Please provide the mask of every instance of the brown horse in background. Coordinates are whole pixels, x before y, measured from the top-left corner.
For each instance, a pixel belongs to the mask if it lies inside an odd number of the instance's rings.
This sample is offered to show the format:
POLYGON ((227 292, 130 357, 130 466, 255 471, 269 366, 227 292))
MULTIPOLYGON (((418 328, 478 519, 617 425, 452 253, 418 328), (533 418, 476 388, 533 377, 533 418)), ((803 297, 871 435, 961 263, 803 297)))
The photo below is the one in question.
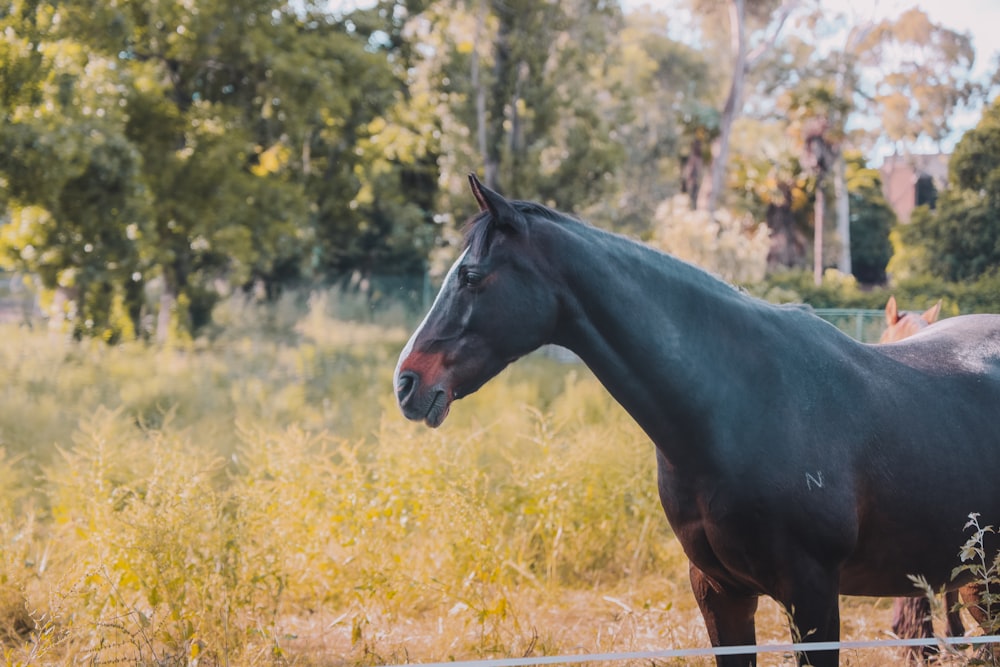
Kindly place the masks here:
POLYGON ((940 300, 933 306, 920 315, 912 312, 899 312, 894 296, 890 296, 885 309, 887 328, 880 337, 880 343, 887 343, 899 341, 915 334, 935 322, 938 318, 942 302, 940 300))

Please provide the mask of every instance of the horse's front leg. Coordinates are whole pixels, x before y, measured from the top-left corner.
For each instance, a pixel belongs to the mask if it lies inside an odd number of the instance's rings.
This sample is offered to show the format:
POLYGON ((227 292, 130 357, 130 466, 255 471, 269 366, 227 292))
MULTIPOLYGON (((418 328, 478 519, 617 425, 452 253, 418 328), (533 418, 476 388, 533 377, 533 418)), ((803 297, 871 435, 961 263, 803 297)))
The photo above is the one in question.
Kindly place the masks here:
MULTIPOLYGON (((840 637, 839 598, 839 576, 818 566, 810 568, 800 568, 795 578, 787 583, 778 600, 786 609, 790 617, 792 637, 795 643, 826 642, 838 642, 840 637)), ((797 653, 799 665, 809 665, 813 667, 837 667, 839 660, 839 651, 835 650, 807 651, 797 653)))
MULTIPOLYGON (((712 646, 726 646, 753 645, 755 641, 755 626, 754 617, 758 603, 758 596, 732 592, 710 578, 692 563, 690 567, 690 577, 693 592, 706 624, 712 646)), ((716 656, 717 667, 752 667, 756 665, 756 654, 748 655, 716 656)))

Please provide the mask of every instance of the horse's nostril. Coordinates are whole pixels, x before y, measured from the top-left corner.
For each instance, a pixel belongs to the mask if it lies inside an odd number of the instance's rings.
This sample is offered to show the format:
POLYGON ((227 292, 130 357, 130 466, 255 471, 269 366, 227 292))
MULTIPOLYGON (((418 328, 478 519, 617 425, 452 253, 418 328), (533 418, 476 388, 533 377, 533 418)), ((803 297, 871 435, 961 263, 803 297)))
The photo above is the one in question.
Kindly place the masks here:
POLYGON ((416 374, 409 371, 407 371, 400 374, 397 380, 396 391, 397 399, 400 404, 404 403, 414 390, 418 382, 416 374))

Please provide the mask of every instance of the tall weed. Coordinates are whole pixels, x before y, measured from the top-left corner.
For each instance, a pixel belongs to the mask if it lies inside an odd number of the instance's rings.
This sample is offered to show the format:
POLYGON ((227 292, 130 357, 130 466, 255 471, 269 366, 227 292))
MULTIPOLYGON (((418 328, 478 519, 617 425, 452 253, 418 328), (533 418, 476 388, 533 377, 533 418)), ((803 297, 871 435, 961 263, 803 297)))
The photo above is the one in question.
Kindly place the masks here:
MULTIPOLYGON (((978 585, 977 600, 972 602, 965 600, 966 607, 986 635, 996 635, 1000 629, 1000 552, 995 550, 996 540, 989 537, 996 535, 997 531, 993 525, 981 525, 979 513, 971 513, 964 528, 971 529, 972 533, 960 551, 961 565, 954 569, 953 578, 965 572, 970 574, 974 582, 978 585)), ((975 657, 964 663, 970 665, 1000 665, 1000 653, 995 646, 985 646, 975 653, 975 657)))

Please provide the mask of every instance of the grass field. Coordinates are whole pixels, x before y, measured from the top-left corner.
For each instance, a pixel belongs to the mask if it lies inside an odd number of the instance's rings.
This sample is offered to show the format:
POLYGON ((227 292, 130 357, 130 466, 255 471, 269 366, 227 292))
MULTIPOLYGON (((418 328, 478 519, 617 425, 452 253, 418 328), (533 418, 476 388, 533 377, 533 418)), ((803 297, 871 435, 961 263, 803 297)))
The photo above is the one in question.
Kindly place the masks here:
MULTIPOLYGON (((652 445, 584 368, 534 355, 456 406, 443 428, 434 431, 401 419, 391 397, 391 372, 407 332, 403 328, 338 321, 320 301, 302 316, 278 318, 249 307, 228 312, 228 324, 210 340, 160 350, 137 343, 110 347, 2 325, 0 403, 0 643, 6 664, 265 665, 374 665, 492 657, 642 650, 707 646, 707 637, 687 584, 687 560, 671 535, 656 498, 652 445)), ((886 637, 892 601, 859 599, 844 602, 844 640, 886 637)), ((784 613, 771 602, 758 612, 759 641, 788 642, 784 613)), ((893 650, 845 654, 842 665, 889 665, 899 658, 893 650)), ((761 664, 792 664, 791 656, 768 655, 761 664)), ((665 664, 711 664, 688 660, 665 664)))

